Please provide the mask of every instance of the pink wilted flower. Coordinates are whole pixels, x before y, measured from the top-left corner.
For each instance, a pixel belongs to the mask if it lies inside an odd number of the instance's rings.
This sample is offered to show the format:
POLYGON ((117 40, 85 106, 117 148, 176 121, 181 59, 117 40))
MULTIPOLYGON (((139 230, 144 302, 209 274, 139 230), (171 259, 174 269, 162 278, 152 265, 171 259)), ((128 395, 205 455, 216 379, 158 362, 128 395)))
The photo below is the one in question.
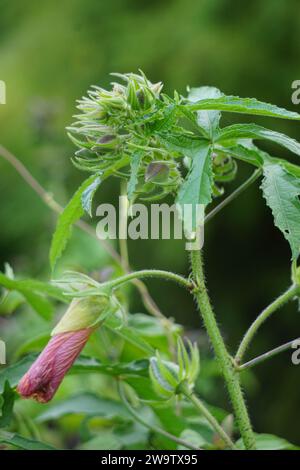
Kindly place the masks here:
POLYGON ((91 334, 99 324, 99 322, 105 313, 109 308, 109 299, 105 296, 99 297, 89 297, 77 300, 73 300, 64 316, 52 332, 52 337, 45 348, 20 381, 17 387, 18 393, 24 398, 32 398, 42 403, 46 403, 52 399, 64 377, 73 364, 87 342, 91 334))
POLYGON ((27 398, 32 398, 42 403, 46 403, 52 399, 64 377, 85 345, 93 329, 89 328, 81 330, 58 334, 51 338, 48 344, 20 381, 18 385, 17 390, 22 397, 27 398))

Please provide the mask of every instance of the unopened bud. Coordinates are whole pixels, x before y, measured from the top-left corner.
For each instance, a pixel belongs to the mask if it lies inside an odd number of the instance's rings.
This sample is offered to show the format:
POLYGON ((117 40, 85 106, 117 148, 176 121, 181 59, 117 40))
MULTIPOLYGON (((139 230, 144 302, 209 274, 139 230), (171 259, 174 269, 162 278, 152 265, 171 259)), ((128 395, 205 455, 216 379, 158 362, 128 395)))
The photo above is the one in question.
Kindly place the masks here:
POLYGON ((98 139, 95 144, 92 148, 92 151, 106 150, 110 150, 114 149, 119 142, 119 141, 116 135, 112 134, 107 134, 98 139))
POLYGON ((151 181, 162 182, 167 179, 169 172, 169 168, 167 164, 160 162, 151 162, 147 167, 145 177, 145 181, 147 182, 151 181))
POLYGON ((194 384, 199 372, 199 354, 197 346, 188 342, 190 355, 186 350, 180 337, 177 343, 177 364, 169 361, 162 360, 158 353, 150 359, 150 368, 149 372, 153 387, 157 394, 163 398, 168 399, 177 394, 180 394, 180 387, 183 383, 192 391, 194 384))

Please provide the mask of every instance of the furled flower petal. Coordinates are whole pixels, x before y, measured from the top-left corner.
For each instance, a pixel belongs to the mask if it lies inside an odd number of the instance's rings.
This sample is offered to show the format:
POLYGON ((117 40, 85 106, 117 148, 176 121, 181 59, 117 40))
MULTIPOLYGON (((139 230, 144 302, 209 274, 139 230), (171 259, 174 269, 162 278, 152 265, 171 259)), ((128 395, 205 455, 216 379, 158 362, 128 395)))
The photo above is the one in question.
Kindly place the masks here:
POLYGON ((20 381, 17 388, 18 393, 24 398, 32 398, 42 403, 46 403, 52 399, 64 377, 82 350, 94 329, 92 327, 79 330, 66 332, 53 336, 45 348, 20 381))

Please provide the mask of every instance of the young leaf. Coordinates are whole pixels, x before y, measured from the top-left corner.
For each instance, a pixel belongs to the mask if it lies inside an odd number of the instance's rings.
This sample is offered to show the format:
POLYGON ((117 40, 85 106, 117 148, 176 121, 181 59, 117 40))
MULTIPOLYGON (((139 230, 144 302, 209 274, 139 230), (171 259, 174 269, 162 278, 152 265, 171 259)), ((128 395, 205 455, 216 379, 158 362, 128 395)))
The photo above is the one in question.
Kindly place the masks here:
POLYGON ((81 199, 83 209, 92 217, 92 204, 94 196, 102 180, 101 179, 99 175, 84 191, 82 194, 82 198, 81 199))
POLYGON ((300 155, 300 143, 284 134, 270 130, 258 125, 254 124, 238 124, 236 125, 229 126, 221 130, 217 139, 217 142, 225 142, 228 140, 244 138, 259 139, 263 139, 273 141, 286 148, 295 154, 300 155))
POLYGON ((192 105, 185 105, 188 109, 196 111, 199 110, 216 110, 239 113, 254 115, 270 116, 271 117, 287 119, 300 120, 300 115, 295 112, 289 111, 283 108, 280 108, 274 105, 258 101, 254 98, 242 98, 234 96, 223 96, 219 98, 201 100, 192 105))
POLYGON ((268 206, 271 208, 274 218, 275 224, 282 232, 290 244, 293 260, 297 258, 299 254, 300 244, 300 203, 299 199, 300 191, 300 179, 289 173, 278 163, 266 162, 264 166, 264 178, 261 187, 268 206))
POLYGON ((130 165, 130 178, 128 182, 127 192, 127 196, 129 201, 132 201, 133 197, 138 181, 138 172, 140 164, 142 157, 142 153, 140 152, 136 152, 131 156, 130 165))
POLYGON ((94 181, 100 177, 97 175, 93 175, 83 182, 83 183, 78 189, 61 214, 58 219, 56 230, 53 236, 50 251, 50 262, 52 270, 53 270, 57 261, 62 254, 72 233, 72 226, 77 220, 81 218, 84 212, 82 205, 82 196, 86 189, 90 187, 94 181))
POLYGON ((168 106, 162 109, 162 117, 159 116, 159 118, 153 122, 151 122, 148 126, 150 133, 168 130, 176 120, 177 109, 176 105, 172 103, 168 106))
MULTIPOLYGON (((212 137, 214 133, 218 128, 221 115, 220 111, 209 110, 197 111, 197 122, 200 127, 205 130, 207 137, 212 137)), ((207 86, 203 86, 198 88, 191 88, 188 95, 188 101, 192 103, 202 100, 221 97, 223 95, 220 90, 214 87, 207 86)))
POLYGON ((207 205, 212 199, 212 173, 211 150, 211 146, 206 144, 194 151, 191 163, 191 167, 187 176, 180 188, 176 199, 176 203, 179 207, 179 211, 183 219, 185 228, 192 231, 196 231, 197 227, 197 205, 207 205), (192 210, 188 211, 183 207, 189 205, 192 210))

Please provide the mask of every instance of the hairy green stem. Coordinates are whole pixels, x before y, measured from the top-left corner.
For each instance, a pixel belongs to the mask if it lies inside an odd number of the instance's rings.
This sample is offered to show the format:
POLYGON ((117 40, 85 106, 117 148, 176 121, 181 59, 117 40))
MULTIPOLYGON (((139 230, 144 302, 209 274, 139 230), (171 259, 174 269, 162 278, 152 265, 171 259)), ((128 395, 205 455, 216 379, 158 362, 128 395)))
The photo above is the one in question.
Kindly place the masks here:
POLYGON ((279 353, 287 351, 287 350, 292 348, 296 341, 300 342, 300 338, 295 339, 275 348, 265 353, 258 356, 243 364, 239 365, 237 365, 237 370, 241 372, 244 370, 251 368, 279 354, 279 353))
POLYGON ((205 220, 205 224, 209 221, 218 213, 231 202, 235 199, 243 192, 253 183, 259 178, 262 173, 262 169, 256 169, 249 178, 234 191, 226 198, 212 210, 206 215, 205 220))
POLYGON ((299 291, 299 286, 293 284, 289 289, 273 301, 268 307, 264 309, 261 313, 255 320, 247 331, 239 347, 234 360, 238 363, 241 361, 249 345, 260 326, 276 311, 288 301, 294 297, 299 291))
MULTIPOLYGON (((121 216, 120 221, 120 225, 119 229, 121 234, 127 234, 127 202, 128 204, 127 195, 127 185, 126 181, 122 179, 121 182, 120 192, 122 197, 121 216)), ((121 236, 119 239, 119 245, 122 265, 123 265, 125 271, 129 271, 129 255, 128 251, 127 238, 121 236)))
POLYGON ((162 435, 166 437, 180 445, 192 450, 201 450, 201 449, 178 437, 153 424, 150 424, 142 418, 139 413, 134 410, 128 401, 125 395, 124 388, 121 382, 118 380, 118 390, 121 400, 131 415, 141 424, 148 429, 152 431, 162 435))
POLYGON ((246 449, 254 450, 256 446, 255 440, 243 395, 238 374, 234 366, 233 361, 228 352, 218 326, 216 320, 210 301, 206 287, 201 254, 200 250, 191 251, 191 259, 192 269, 195 286, 194 292, 204 323, 206 329, 212 344, 229 392, 238 426, 246 449))
POLYGON ((169 280, 174 282, 191 291, 192 286, 191 282, 187 279, 180 275, 168 271, 151 269, 143 270, 132 272, 119 277, 116 279, 101 284, 101 288, 113 288, 118 287, 128 282, 136 279, 147 278, 156 278, 163 279, 167 281, 169 280))
POLYGON ((233 450, 237 450, 236 449, 235 445, 231 439, 215 418, 210 412, 201 400, 194 394, 189 391, 185 384, 181 384, 179 388, 180 392, 184 394, 184 395, 200 412, 207 420, 211 425, 212 427, 221 438, 228 447, 233 450))

